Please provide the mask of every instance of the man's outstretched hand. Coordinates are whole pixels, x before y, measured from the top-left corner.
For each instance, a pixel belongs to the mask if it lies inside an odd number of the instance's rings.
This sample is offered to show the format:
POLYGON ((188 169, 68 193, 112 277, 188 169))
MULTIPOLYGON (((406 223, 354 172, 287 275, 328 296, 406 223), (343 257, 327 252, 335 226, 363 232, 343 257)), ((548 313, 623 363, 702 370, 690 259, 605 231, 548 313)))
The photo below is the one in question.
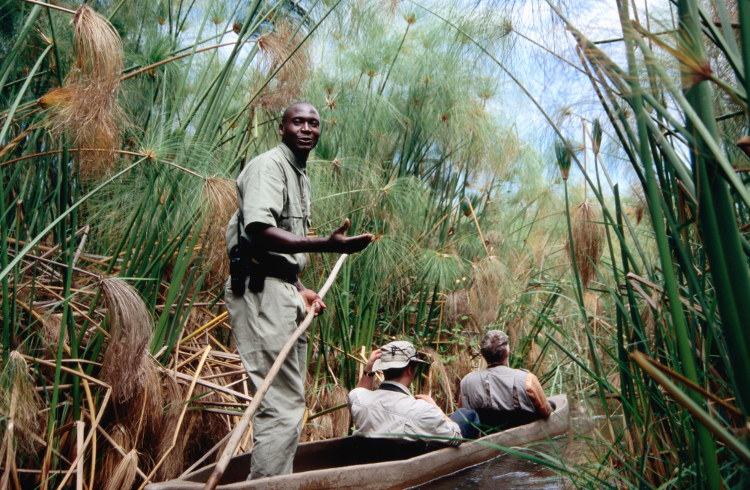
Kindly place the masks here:
POLYGON ((350 225, 350 220, 347 218, 342 226, 335 230, 328 239, 335 252, 346 254, 351 254, 359 252, 367 247, 373 240, 373 235, 369 233, 359 235, 351 237, 347 237, 344 235, 350 225))

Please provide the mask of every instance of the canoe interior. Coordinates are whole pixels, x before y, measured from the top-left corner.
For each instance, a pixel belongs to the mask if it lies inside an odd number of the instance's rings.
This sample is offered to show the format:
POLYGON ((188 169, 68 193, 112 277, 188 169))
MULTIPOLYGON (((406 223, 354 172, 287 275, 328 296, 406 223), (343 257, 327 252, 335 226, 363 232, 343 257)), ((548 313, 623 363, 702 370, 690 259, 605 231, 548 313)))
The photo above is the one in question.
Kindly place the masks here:
MULTIPOLYGON (((326 489, 355 490, 400 490, 424 483, 496 457, 501 451, 481 442, 467 442, 458 447, 435 450, 425 453, 424 441, 404 443, 389 440, 347 437, 300 444, 295 455, 294 474, 250 481, 245 481, 249 472, 252 453, 245 453, 232 458, 218 488, 237 490, 319 490, 326 489)), ((567 433, 570 427, 569 408, 567 395, 558 395, 550 398, 557 403, 557 409, 549 419, 538 421, 484 437, 480 441, 507 447, 524 445, 545 440, 567 433)), ((145 490, 201 490, 216 465, 211 464, 180 479, 167 482, 149 484, 145 490)))
MULTIPOLYGON (((344 437, 320 441, 300 444, 295 455, 293 473, 298 473, 357 465, 405 460, 424 454, 426 450, 424 441, 402 442, 384 439, 368 439, 360 437, 344 437)), ((235 456, 229 464, 221 481, 223 485, 247 480, 252 456, 251 452, 235 456)), ((194 482, 206 482, 213 470, 214 464, 186 476, 183 480, 194 482)))

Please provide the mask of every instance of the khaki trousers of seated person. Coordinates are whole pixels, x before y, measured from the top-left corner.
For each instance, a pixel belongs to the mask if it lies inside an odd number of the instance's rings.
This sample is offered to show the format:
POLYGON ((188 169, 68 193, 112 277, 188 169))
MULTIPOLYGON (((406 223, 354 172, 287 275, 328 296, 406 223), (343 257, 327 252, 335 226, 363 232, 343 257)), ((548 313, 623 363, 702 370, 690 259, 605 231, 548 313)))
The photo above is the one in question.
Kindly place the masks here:
MULTIPOLYGON (((269 277, 265 279, 263 291, 256 293, 246 290, 243 296, 238 298, 231 292, 231 279, 226 282, 225 300, 235 342, 244 367, 249 377, 248 386, 253 395, 259 388, 284 345, 305 316, 304 300, 294 285, 279 279, 269 277)), ((248 480, 292 473, 294 456, 300 437, 305 408, 304 383, 306 370, 307 342, 304 335, 296 344, 285 361, 253 417, 253 454, 248 480)))

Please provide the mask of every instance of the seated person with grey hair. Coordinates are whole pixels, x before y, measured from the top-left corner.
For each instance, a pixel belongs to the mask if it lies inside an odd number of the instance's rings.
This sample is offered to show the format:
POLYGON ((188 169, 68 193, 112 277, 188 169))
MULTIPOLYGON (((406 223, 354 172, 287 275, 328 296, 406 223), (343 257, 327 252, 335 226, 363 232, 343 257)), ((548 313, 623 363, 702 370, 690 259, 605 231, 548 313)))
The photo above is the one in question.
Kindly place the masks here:
POLYGON ((348 400, 353 422, 356 428, 353 435, 369 438, 385 438, 403 441, 412 441, 423 436, 441 438, 445 439, 426 441, 431 445, 439 444, 453 446, 458 446, 462 439, 472 439, 478 436, 477 427, 479 420, 474 410, 460 409, 449 417, 443 412, 429 395, 412 395, 410 388, 420 364, 430 364, 418 358, 418 353, 411 343, 404 341, 397 341, 388 344, 372 353, 356 388, 350 392, 348 400), (374 375, 377 370, 382 370, 385 381, 373 392, 374 375))
POLYGON ((468 374, 461 382, 461 406, 475 410, 478 414, 485 432, 490 433, 526 424, 541 418, 548 418, 555 409, 554 402, 547 400, 542 387, 535 375, 523 369, 513 369, 508 366, 509 347, 507 335, 500 330, 490 330, 483 338, 480 345, 481 353, 488 365, 486 369, 468 374))

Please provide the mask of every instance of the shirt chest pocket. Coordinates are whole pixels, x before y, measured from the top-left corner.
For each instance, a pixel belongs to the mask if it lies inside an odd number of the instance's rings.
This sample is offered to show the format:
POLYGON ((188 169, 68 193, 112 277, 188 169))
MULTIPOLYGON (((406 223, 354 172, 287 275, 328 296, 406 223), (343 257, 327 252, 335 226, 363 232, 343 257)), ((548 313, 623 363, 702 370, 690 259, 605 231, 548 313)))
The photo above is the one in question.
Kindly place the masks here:
POLYGON ((301 206, 288 202, 287 202, 282 211, 279 222, 279 227, 294 234, 301 236, 304 236, 304 223, 307 218, 304 214, 301 206))

